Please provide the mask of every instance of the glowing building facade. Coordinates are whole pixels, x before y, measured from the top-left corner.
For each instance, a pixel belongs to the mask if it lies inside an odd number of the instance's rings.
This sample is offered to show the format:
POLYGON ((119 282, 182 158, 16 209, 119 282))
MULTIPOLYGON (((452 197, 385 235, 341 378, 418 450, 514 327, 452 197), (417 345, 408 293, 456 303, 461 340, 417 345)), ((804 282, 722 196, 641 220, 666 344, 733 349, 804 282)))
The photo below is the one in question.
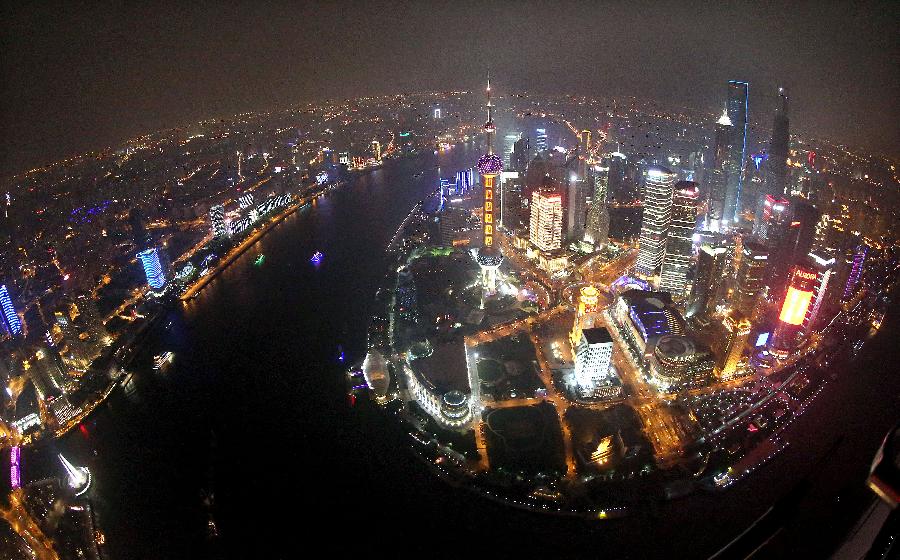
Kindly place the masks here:
POLYGON ((541 251, 552 251, 561 248, 563 212, 561 194, 550 189, 542 190, 533 191, 530 215, 529 236, 531 243, 541 251))
POLYGON ((6 285, 0 285, 0 312, 2 312, 2 318, 3 324, 7 332, 12 335, 18 335, 22 333, 22 323, 15 309, 7 287, 6 285))
POLYGON ((720 378, 728 379, 734 376, 742 359, 747 340, 751 331, 752 325, 748 318, 743 315, 737 310, 723 317, 723 325, 725 330, 724 343, 719 355, 717 364, 720 378))
POLYGON ((597 387, 609 385, 610 369, 611 358, 613 349, 613 341, 607 329, 602 327, 583 329, 578 345, 575 349, 575 364, 574 377, 578 392, 583 397, 590 397, 595 396, 595 391, 597 387))
POLYGON ((826 296, 831 286, 831 279, 835 270, 836 259, 831 256, 813 252, 808 255, 809 262, 816 271, 817 277, 813 298, 804 318, 803 325, 804 333, 807 334, 816 328, 820 313, 826 300, 826 296))
POLYGON ((695 182, 681 181, 674 186, 671 221, 666 239, 665 250, 660 276, 660 290, 669 292, 675 300, 680 300, 684 297, 687 277, 691 262, 693 243, 693 235, 696 226, 699 198, 699 190, 695 182))
POLYGON ((591 244, 598 249, 604 247, 608 244, 610 217, 607 202, 609 167, 595 166, 592 171, 592 175, 594 187, 593 194, 588 211, 585 228, 584 241, 591 244))
POLYGON ((653 276, 662 263, 665 251, 666 239, 671 220, 674 188, 676 175, 666 168, 660 167, 651 167, 646 174, 644 209, 640 235, 640 245, 635 269, 637 274, 646 277, 653 276))
POLYGON ((859 245, 854 252, 852 259, 852 263, 849 275, 843 289, 842 299, 849 300, 854 294, 862 274, 868 250, 867 245, 859 245))
POLYGON ((137 257, 141 264, 149 286, 155 290, 160 290, 164 288, 167 281, 158 248, 150 248, 138 253, 137 257))
POLYGON ((378 140, 373 140, 371 143, 371 151, 373 156, 376 161, 382 161, 382 154, 381 145, 378 140))
POLYGON ((793 267, 787 292, 779 314, 777 326, 773 334, 771 350, 774 355, 783 358, 787 356, 802 343, 803 328, 810 306, 814 298, 819 281, 818 271, 808 263, 800 263, 793 267))
POLYGON ((227 236, 229 232, 229 230, 225 221, 225 213, 224 206, 220 204, 211 207, 209 212, 211 229, 213 237, 218 238, 223 238, 227 236))

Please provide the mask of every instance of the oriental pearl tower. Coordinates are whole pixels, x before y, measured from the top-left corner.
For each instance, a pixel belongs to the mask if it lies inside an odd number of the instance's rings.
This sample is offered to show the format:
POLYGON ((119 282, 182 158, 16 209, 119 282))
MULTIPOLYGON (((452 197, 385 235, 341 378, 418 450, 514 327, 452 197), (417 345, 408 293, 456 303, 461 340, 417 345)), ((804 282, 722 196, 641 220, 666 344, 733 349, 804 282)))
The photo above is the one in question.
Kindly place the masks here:
POLYGON ((476 260, 481 268, 483 294, 482 301, 486 297, 496 293, 497 271, 503 258, 500 248, 495 244, 495 196, 495 182, 503 167, 502 159, 494 154, 493 146, 496 129, 492 119, 492 109, 490 79, 488 79, 487 90, 487 120, 483 128, 486 137, 487 147, 487 153, 480 157, 477 164, 482 179, 483 189, 483 222, 482 231, 483 243, 476 256, 476 260))

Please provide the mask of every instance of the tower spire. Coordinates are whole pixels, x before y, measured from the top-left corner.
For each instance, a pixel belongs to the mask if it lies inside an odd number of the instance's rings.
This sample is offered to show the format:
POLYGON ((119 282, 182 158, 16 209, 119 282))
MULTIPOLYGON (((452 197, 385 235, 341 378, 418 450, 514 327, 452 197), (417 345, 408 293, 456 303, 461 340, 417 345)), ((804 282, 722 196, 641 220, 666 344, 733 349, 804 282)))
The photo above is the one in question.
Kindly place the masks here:
POLYGON ((487 120, 483 128, 486 135, 487 145, 487 154, 493 154, 493 142, 496 129, 492 119, 492 102, 491 93, 490 76, 488 72, 486 92, 487 102, 487 120))

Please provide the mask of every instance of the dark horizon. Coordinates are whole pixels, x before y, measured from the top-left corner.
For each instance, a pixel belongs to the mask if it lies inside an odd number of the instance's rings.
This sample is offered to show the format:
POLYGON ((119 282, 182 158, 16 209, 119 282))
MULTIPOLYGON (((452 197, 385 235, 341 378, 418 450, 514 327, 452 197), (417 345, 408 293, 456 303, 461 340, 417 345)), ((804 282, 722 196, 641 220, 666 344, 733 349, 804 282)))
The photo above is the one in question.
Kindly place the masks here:
POLYGON ((527 3, 402 5, 398 4, 295 5, 275 2, 260 7, 246 2, 228 6, 161 4, 117 9, 21 5, 5 9, 0 70, 4 103, 0 113, 0 173, 6 177, 77 154, 114 146, 140 134, 249 111, 265 111, 311 101, 406 92, 478 89, 489 70, 499 92, 533 92, 632 97, 711 112, 723 103, 727 79, 750 81, 751 122, 770 128, 777 86, 786 85, 791 93, 791 132, 894 157, 900 156, 900 134, 897 129, 900 76, 896 63, 900 55, 896 34, 900 13, 895 3, 875 2, 853 5, 805 3, 784 8, 774 3, 715 6, 657 3, 637 8, 615 5, 527 3))

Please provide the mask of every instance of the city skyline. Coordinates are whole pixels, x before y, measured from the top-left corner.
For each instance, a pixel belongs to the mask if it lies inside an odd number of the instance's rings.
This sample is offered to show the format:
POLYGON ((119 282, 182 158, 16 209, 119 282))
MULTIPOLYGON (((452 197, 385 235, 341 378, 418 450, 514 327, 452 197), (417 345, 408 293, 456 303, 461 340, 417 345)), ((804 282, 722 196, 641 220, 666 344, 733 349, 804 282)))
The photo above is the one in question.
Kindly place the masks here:
MULTIPOLYGON (((814 31, 794 20, 811 9, 653 4, 653 11, 589 4, 462 4, 444 6, 384 4, 153 6, 141 29, 130 29, 144 6, 104 11, 36 8, 12 13, 10 28, 34 37, 34 51, 0 64, 16 115, 1 108, 0 169, 37 151, 54 163, 8 179, 0 191, 0 473, 0 548, 14 560, 276 557, 298 550, 306 534, 338 529, 346 555, 384 549, 399 557, 452 557, 476 545, 485 557, 791 558, 890 558, 900 532, 900 379, 894 374, 900 316, 900 172, 879 150, 840 145, 809 132, 855 121, 868 144, 889 145, 892 75, 879 75, 854 89, 845 83, 892 50, 840 72, 862 45, 886 44, 883 36, 853 36, 823 47, 839 13, 871 15, 876 5, 820 11, 814 31), (61 160, 51 154, 132 130, 127 141, 61 160), (40 66, 30 58, 67 36, 73 43, 40 66), (43 86, 56 73, 65 101, 43 86), (104 121, 137 102, 134 118, 104 121), (196 113, 245 106, 198 122, 196 113), (852 98, 880 84, 883 98, 852 98), (155 129, 147 123, 182 119, 177 127, 155 129), (17 119, 31 119, 28 133, 17 134, 17 119), (803 74, 825 69, 830 82, 803 74), (640 100, 615 92, 641 89, 640 100)), ((897 10, 873 23, 844 19, 842 30, 881 29, 897 10)))
MULTIPOLYGON (((520 11, 503 4, 485 7, 468 40, 452 46, 441 39, 465 13, 466 3, 430 9, 404 7, 405 24, 400 27, 390 17, 397 4, 357 6, 345 14, 348 25, 357 20, 384 31, 338 41, 318 42, 314 38, 324 30, 321 17, 309 13, 316 8, 299 9, 298 17, 283 17, 298 7, 272 2, 264 5, 237 4, 233 13, 207 14, 202 7, 179 6, 164 25, 153 5, 118 10, 87 10, 16 7, 2 31, 7 53, 0 62, 5 104, 0 113, 4 142, 0 147, 0 173, 5 177, 79 153, 108 147, 145 132, 186 125, 201 120, 328 99, 411 91, 465 89, 477 91, 487 71, 502 77, 501 91, 556 93, 548 84, 566 84, 566 93, 594 94, 599 90, 614 98, 636 95, 714 113, 722 106, 715 86, 730 78, 751 82, 756 99, 750 110, 771 114, 777 104, 777 86, 788 86, 793 99, 792 119, 799 133, 897 157, 900 152, 900 135, 884 122, 897 122, 898 75, 895 64, 899 45, 890 38, 900 16, 892 3, 783 7, 776 11, 757 4, 689 9, 682 4, 661 5, 665 18, 646 18, 624 7, 573 3, 552 11, 558 25, 542 26, 548 6, 528 3, 520 11), (364 49, 363 42, 374 42, 376 51, 406 52, 390 69, 380 59, 363 67, 353 63, 364 49), (512 29, 500 35, 478 32, 480 28, 512 29), (690 56, 681 56, 683 44, 693 44, 690 56), (833 63, 845 69, 838 74, 826 71, 833 63), (600 24, 604 33, 582 33, 600 24), (685 42, 685 32, 696 38, 685 42), (131 93, 139 83, 141 94, 131 93)), ((771 127, 771 118, 751 119, 751 126, 771 127)))

